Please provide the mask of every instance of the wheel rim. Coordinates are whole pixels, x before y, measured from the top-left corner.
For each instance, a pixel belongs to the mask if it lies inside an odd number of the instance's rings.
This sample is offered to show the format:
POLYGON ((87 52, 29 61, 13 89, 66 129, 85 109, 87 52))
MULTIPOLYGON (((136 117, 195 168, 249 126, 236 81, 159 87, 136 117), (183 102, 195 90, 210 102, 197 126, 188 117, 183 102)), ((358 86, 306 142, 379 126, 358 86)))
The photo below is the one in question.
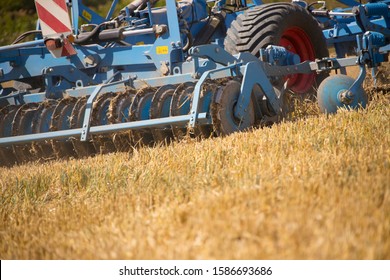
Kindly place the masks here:
MULTIPOLYGON (((300 56, 301 62, 308 60, 313 61, 315 60, 315 51, 310 39, 306 32, 301 29, 297 27, 292 27, 284 31, 280 41, 280 45, 284 47, 289 51, 297 54, 300 56)), ((288 85, 292 90, 299 93, 303 93, 309 90, 313 85, 315 78, 315 73, 309 74, 298 74, 286 76, 289 80, 288 85)))

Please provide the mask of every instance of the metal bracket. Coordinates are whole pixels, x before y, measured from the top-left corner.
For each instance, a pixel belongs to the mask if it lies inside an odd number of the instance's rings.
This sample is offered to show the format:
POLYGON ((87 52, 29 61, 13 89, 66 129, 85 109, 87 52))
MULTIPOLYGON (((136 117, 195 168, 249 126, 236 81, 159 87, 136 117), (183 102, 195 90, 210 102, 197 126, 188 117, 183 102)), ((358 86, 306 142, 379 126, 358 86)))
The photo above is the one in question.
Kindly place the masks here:
MULTIPOLYGON (((140 121, 122 123, 106 125, 94 126, 90 128, 90 134, 94 135, 117 132, 125 130, 137 130, 145 128, 153 128, 164 127, 168 125, 177 125, 183 128, 188 123, 190 116, 188 115, 183 115, 181 116, 169 117, 156 119, 152 119, 140 121)), ((77 137, 82 131, 81 127, 75 129, 71 129, 41 133, 31 134, 0 138, 0 147, 9 145, 29 143, 33 142, 57 139, 66 139, 70 137, 77 137)), ((199 113, 198 120, 200 124, 210 124, 210 121, 206 113, 199 113)))
MULTIPOLYGON (((93 103, 103 88, 111 86, 111 82, 119 72, 117 72, 105 83, 103 83, 96 86, 92 93, 89 97, 87 101, 84 117, 83 123, 82 127, 80 140, 83 141, 87 141, 89 132, 90 130, 90 120, 92 113, 93 107, 93 103)), ((125 83, 132 79, 130 77, 129 79, 128 79, 121 82, 125 83)))
POLYGON ((235 64, 228 66, 223 67, 216 69, 210 70, 203 73, 201 77, 196 84, 194 90, 193 100, 191 110, 190 112, 191 116, 189 123, 190 128, 191 127, 195 127, 197 123, 198 115, 198 109, 201 90, 203 84, 211 75, 216 73, 218 72, 222 72, 227 70, 231 70, 234 68, 240 69, 241 63, 237 63, 239 64, 235 64))
POLYGON ((233 64, 238 62, 237 58, 229 53, 221 47, 217 45, 207 44, 209 45, 205 45, 194 47, 189 50, 189 54, 192 56, 196 57, 207 58, 215 62, 225 66, 233 64))
MULTIPOLYGON (((18 90, 20 91, 16 91, 8 95, 3 95, 5 96, 0 95, 0 101, 5 100, 12 98, 14 98, 15 102, 15 104, 19 103, 20 104, 25 104, 24 97, 25 95, 30 94, 30 92, 26 90, 18 90)), ((2 93, 1 91, 0 93, 2 93)), ((3 89, 2 90, 3 92, 3 89)))
POLYGON ((264 70, 259 62, 249 62, 245 67, 243 79, 240 96, 234 111, 234 115, 239 119, 245 118, 244 117, 250 101, 253 88, 256 84, 260 86, 271 105, 274 112, 278 114, 280 110, 280 102, 279 98, 276 94, 264 70))

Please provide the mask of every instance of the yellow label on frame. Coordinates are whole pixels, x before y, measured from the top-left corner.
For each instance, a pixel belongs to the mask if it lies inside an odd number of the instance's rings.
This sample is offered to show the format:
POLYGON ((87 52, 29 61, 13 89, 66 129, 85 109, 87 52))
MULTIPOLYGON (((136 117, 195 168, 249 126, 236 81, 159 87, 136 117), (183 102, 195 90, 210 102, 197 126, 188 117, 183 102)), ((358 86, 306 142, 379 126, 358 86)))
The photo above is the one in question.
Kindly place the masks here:
POLYGON ((92 18, 92 15, 85 10, 82 11, 82 16, 89 22, 91 22, 92 18))
POLYGON ((156 53, 159 55, 164 55, 169 53, 169 49, 168 46, 160 46, 156 47, 156 53))

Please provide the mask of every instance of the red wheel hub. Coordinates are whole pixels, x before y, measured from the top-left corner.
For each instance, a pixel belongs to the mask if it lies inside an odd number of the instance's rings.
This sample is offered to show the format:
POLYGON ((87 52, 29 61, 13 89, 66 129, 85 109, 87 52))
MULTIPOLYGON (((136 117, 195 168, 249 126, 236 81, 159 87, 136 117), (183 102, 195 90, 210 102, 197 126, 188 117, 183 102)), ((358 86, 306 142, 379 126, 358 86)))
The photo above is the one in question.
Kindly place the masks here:
MULTIPOLYGON (((316 57, 313 45, 309 37, 306 32, 301 29, 297 27, 292 27, 284 31, 280 41, 280 45, 284 47, 289 51, 297 54, 300 58, 301 62, 308 60, 314 61, 316 57)), ((299 74, 289 75, 287 78, 289 79, 288 86, 294 91, 299 93, 303 93, 308 91, 313 85, 315 78, 315 72, 310 74, 299 74)))

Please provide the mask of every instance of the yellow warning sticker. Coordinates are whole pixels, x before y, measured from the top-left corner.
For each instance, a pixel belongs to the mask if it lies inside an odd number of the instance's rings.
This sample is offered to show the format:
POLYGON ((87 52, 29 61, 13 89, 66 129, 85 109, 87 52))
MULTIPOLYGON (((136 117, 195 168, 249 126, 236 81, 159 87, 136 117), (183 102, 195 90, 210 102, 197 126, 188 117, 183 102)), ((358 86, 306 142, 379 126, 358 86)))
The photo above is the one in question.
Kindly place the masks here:
POLYGON ((85 10, 82 11, 82 16, 89 22, 91 22, 92 18, 92 15, 88 12, 85 10))
POLYGON ((159 55, 164 55, 169 53, 169 51, 168 46, 160 46, 156 47, 156 53, 159 55))

